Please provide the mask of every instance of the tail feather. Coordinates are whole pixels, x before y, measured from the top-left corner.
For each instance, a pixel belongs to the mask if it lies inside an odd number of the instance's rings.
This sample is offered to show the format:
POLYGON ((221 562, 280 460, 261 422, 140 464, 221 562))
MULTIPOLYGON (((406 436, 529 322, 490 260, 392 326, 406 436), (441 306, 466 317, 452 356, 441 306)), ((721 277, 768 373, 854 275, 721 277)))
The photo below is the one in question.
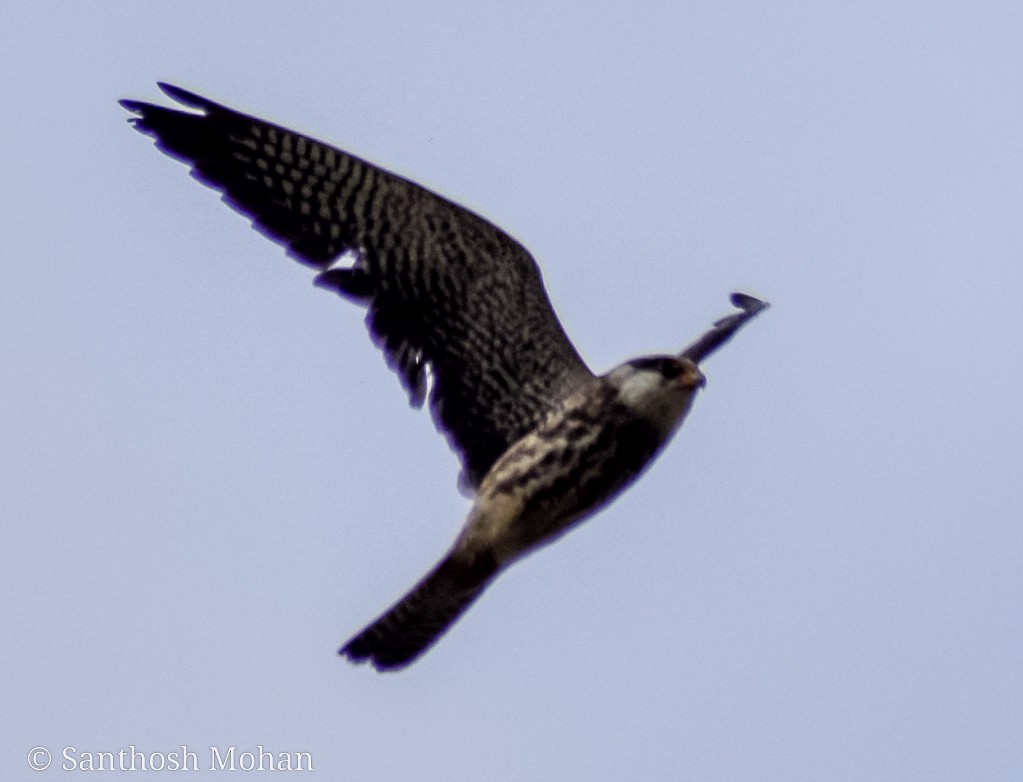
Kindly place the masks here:
POLYGON ((340 654, 353 662, 369 661, 379 670, 399 669, 411 663, 432 646, 481 594, 496 574, 497 568, 492 559, 486 562, 463 562, 451 554, 443 560, 404 597, 378 619, 341 647, 340 654))

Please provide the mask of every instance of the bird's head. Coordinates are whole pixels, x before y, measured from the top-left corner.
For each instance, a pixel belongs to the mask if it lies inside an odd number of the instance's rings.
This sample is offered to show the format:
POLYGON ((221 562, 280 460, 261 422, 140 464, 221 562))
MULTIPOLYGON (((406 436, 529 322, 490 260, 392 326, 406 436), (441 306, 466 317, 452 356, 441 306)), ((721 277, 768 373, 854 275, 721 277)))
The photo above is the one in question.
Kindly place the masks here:
POLYGON ((666 434, 676 427, 689 409, 698 390, 705 385, 705 378, 693 360, 683 357, 666 355, 636 358, 617 367, 606 376, 607 381, 616 389, 619 401, 640 417, 651 423, 658 429, 666 434))

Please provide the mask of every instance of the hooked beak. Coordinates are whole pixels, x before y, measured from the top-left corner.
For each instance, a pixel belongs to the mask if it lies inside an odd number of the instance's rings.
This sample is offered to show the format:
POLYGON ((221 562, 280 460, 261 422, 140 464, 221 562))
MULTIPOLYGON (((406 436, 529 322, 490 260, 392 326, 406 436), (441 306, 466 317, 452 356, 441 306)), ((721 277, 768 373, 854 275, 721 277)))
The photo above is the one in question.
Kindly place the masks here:
POLYGON ((686 365, 684 371, 680 377, 680 383, 684 388, 698 389, 703 388, 706 384, 706 378, 699 369, 695 362, 689 359, 683 359, 683 363, 686 365))

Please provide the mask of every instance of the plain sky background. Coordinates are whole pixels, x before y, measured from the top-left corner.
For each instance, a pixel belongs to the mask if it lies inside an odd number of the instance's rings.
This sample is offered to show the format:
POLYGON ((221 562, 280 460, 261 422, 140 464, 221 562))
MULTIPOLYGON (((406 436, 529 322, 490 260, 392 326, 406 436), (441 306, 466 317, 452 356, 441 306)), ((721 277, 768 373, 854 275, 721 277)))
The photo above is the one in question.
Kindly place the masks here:
POLYGON ((1023 348, 1023 13, 1018 2, 375 3, 16 3, 7 8, 0 39, 4 115, 0 130, 4 263, 0 265, 0 624, 3 630, 0 777, 62 780, 60 750, 172 752, 184 743, 206 763, 209 746, 312 753, 318 778, 333 780, 1018 780, 1023 778, 1023 348), (362 310, 310 285, 311 276, 128 126, 119 97, 165 101, 154 82, 166 80, 331 142, 437 190, 494 220, 534 252, 559 315, 590 366, 601 372, 636 354, 679 349, 730 308, 726 296, 737 288, 768 298, 774 306, 704 366, 710 381, 683 431, 645 477, 603 514, 505 574, 443 641, 408 671, 384 676, 336 657, 337 646, 400 596, 448 547, 469 505, 456 489, 457 462, 425 413, 414 411, 364 331, 362 310), (50 771, 30 772, 25 754, 39 744, 58 756, 50 771))

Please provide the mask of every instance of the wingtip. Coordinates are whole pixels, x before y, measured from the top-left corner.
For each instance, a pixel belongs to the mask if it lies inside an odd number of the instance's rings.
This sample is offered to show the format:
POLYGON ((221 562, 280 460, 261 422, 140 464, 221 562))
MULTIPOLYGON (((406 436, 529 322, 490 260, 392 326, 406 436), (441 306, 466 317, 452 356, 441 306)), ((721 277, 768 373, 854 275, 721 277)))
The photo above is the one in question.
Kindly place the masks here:
POLYGON ((198 109, 202 111, 207 111, 225 108, 219 104, 198 94, 167 82, 158 81, 157 86, 163 93, 178 103, 188 107, 198 109))
MULTIPOLYGON (((156 84, 163 93, 182 105, 206 111, 219 107, 216 103, 174 85, 161 81, 156 84)), ((119 99, 118 104, 124 109, 138 116, 132 118, 128 121, 135 121, 144 116, 147 111, 174 111, 148 102, 131 99, 119 99)))
POLYGON ((407 663, 391 664, 387 664, 382 662, 370 652, 365 650, 360 650, 351 648, 358 642, 358 638, 354 639, 338 650, 339 656, 348 660, 349 663, 360 666, 369 663, 376 671, 381 673, 392 672, 399 670, 407 665, 407 663))
POLYGON ((751 295, 736 291, 732 293, 730 297, 731 303, 738 308, 752 315, 767 309, 771 306, 768 302, 757 298, 751 295))
POLYGON ((202 107, 206 100, 195 94, 169 83, 161 81, 157 83, 158 88, 166 95, 176 101, 185 105, 197 107, 202 107))
POLYGON ((338 649, 338 655, 343 658, 354 664, 360 664, 366 662, 369 656, 355 654, 351 649, 351 641, 338 649))
MULTIPOLYGON (((129 99, 121 99, 116 102, 124 109, 133 114, 140 115, 143 111, 146 104, 140 101, 129 99)), ((136 119, 134 117, 129 119, 129 121, 136 119)))
POLYGON ((339 656, 347 659, 354 664, 362 664, 372 659, 372 652, 368 649, 364 639, 365 633, 361 633, 348 640, 338 651, 339 656))

